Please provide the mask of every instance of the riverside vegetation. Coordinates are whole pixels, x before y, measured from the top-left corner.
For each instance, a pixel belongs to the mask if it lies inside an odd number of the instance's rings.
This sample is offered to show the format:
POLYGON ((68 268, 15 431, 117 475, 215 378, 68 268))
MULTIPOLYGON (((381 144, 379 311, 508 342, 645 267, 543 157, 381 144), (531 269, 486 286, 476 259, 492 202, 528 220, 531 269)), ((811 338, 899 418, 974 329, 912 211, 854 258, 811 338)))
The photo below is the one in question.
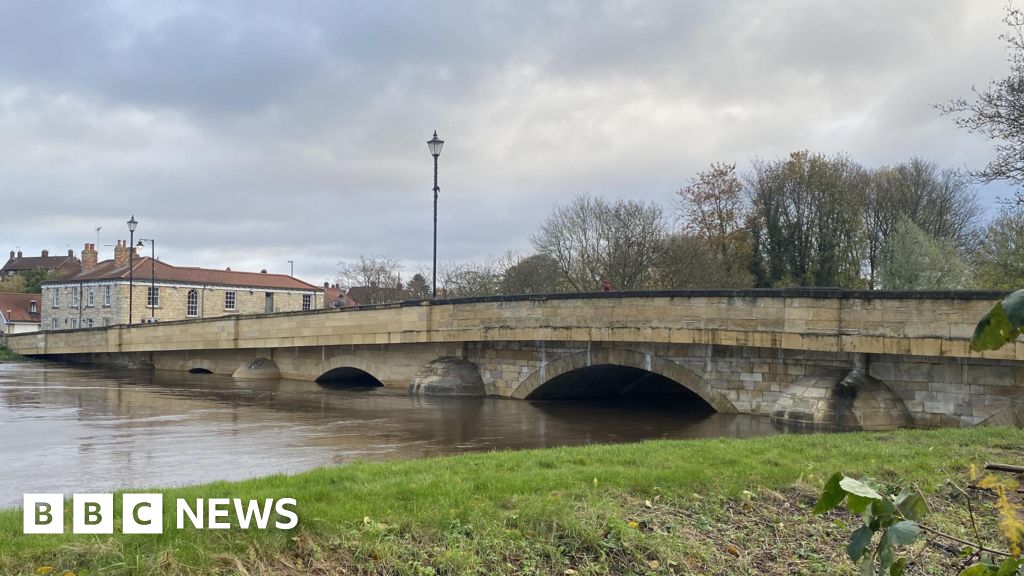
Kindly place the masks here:
MULTIPOLYGON (((489 453, 390 463, 364 463, 230 483, 165 490, 165 506, 175 498, 297 498, 300 523, 295 531, 173 529, 173 513, 165 515, 165 534, 156 536, 21 535, 21 510, 0 511, 0 574, 412 574, 849 574, 857 570, 838 546, 860 522, 855 515, 837 509, 818 517, 811 510, 823 486, 836 470, 884 485, 898 481, 918 485, 930 502, 929 525, 949 534, 973 537, 968 516, 947 480, 963 481, 970 467, 990 460, 1024 465, 1024 431, 1017 429, 979 429, 777 436, 743 440, 711 439, 489 453)), ((954 574, 962 562, 960 548, 938 541, 912 545, 911 574, 954 574)), ((981 522, 982 538, 999 541, 994 522, 981 522)), ((991 502, 982 502, 973 512, 980 517, 995 514, 991 502)))

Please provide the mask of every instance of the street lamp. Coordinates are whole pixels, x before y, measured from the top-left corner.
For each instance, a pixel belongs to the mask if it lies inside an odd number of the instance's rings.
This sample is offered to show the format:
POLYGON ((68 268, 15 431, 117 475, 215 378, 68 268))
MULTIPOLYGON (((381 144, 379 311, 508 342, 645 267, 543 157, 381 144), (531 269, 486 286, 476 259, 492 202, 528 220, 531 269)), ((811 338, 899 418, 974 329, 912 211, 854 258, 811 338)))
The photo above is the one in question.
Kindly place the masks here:
POLYGON ((156 297, 155 284, 155 239, 147 239, 141 238, 137 245, 139 248, 143 248, 146 241, 151 244, 151 276, 150 299, 152 299, 151 306, 151 319, 155 318, 156 297))
POLYGON ((129 320, 128 324, 132 325, 133 295, 133 265, 134 243, 134 232, 136 229, 138 223, 133 214, 127 223, 130 232, 129 251, 129 320))
POLYGON ((436 299, 437 293, 437 281, 436 277, 437 267, 437 207, 439 190, 438 181, 438 158, 441 152, 444 141, 439 139, 435 130, 432 139, 426 143, 434 160, 434 185, 433 189, 434 197, 434 202, 433 223, 434 221, 433 252, 432 283, 433 298, 436 299))

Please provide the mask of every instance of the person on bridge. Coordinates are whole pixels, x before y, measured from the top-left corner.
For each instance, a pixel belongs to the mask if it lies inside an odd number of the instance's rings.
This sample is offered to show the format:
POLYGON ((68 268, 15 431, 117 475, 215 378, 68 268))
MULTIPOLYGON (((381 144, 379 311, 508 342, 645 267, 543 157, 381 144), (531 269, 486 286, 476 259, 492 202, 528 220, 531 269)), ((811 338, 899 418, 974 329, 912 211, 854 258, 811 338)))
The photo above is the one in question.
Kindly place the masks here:
POLYGON ((614 285, 607 278, 603 277, 601 279, 601 285, 602 291, 606 292, 615 290, 614 285))

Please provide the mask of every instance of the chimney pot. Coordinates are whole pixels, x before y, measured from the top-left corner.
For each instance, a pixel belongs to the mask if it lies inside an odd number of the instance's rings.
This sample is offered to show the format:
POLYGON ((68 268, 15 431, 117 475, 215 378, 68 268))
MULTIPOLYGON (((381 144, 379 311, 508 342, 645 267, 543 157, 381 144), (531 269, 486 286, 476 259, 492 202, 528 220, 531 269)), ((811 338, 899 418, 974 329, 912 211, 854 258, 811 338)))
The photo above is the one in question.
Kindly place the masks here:
POLYGON ((14 259, 15 257, 15 252, 16 251, 12 250, 10 252, 10 259, 14 259))
POLYGON ((260 273, 263 274, 267 274, 267 270, 265 269, 261 269, 260 273))
POLYGON ((49 255, 49 254, 48 250, 42 250, 41 255, 43 257, 48 257, 49 255))
POLYGON ((95 248, 95 244, 86 243, 84 249, 81 253, 81 262, 83 271, 89 270, 96 266, 98 259, 98 254, 95 248))

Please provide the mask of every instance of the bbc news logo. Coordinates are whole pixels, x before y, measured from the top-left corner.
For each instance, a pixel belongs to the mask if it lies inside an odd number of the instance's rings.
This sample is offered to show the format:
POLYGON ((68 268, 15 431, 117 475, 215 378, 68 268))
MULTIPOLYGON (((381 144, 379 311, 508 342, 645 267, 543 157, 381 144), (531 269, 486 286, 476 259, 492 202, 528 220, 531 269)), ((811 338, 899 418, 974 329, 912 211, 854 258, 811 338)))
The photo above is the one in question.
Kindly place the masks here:
MULTIPOLYGON (((180 530, 189 527, 197 529, 228 530, 236 526, 240 529, 267 529, 271 526, 284 531, 298 526, 298 517, 295 511, 296 500, 292 498, 253 500, 221 498, 197 499, 193 501, 178 498, 175 502, 175 527, 180 530)), ((121 494, 121 531, 126 534, 162 534, 164 527, 164 499, 162 494, 152 493, 127 494, 121 494)), ((73 494, 71 510, 72 534, 114 534, 115 507, 113 494, 73 494)), ((64 534, 64 494, 23 494, 23 534, 64 534)))

